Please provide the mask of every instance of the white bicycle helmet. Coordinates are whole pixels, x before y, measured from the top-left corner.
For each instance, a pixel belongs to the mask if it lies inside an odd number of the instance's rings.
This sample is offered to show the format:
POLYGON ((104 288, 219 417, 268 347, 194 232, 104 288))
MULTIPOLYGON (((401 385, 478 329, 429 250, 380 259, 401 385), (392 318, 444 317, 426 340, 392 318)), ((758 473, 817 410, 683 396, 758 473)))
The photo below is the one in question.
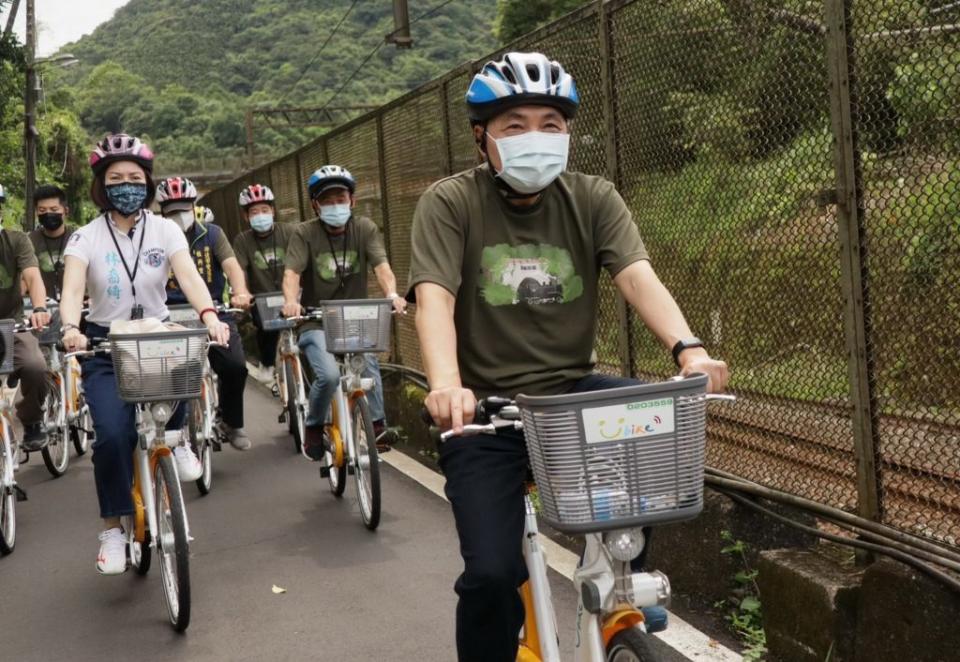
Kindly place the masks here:
POLYGON ((488 62, 479 73, 474 76, 465 98, 468 108, 468 115, 473 123, 482 123, 512 107, 528 104, 548 105, 557 108, 568 119, 574 118, 579 104, 579 97, 573 77, 557 62, 540 53, 511 52, 504 55, 500 60, 488 62))
POLYGON ((314 172, 309 178, 307 184, 310 197, 313 200, 327 190, 334 188, 346 188, 351 194, 355 193, 356 185, 356 181, 352 175, 347 169, 337 165, 325 165, 314 172))
POLYGON ((5 190, 2 184, 0 184, 0 203, 4 203, 6 200, 5 190))

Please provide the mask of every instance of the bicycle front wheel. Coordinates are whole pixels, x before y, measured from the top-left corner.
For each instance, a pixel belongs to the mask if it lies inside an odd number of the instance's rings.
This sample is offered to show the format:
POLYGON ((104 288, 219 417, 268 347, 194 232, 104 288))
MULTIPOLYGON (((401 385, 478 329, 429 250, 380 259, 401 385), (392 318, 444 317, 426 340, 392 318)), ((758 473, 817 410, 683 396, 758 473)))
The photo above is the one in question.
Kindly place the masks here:
POLYGON ((178 477, 171 456, 165 455, 159 458, 154 476, 156 513, 158 522, 157 549, 164 595, 170 621, 176 632, 186 631, 190 621, 191 603, 189 569, 189 543, 187 537, 186 514, 178 477))
POLYGON ((88 451, 93 434, 93 425, 89 407, 81 396, 80 403, 79 415, 70 430, 72 441, 76 452, 78 456, 84 455, 88 451))
POLYGON ((354 402, 353 413, 353 429, 356 453, 354 460, 356 488, 361 517, 365 526, 371 531, 376 529, 380 521, 381 495, 379 460, 374 430, 366 398, 362 396, 354 402))
POLYGON ((612 637, 607 647, 606 662, 653 662, 655 658, 649 643, 649 635, 634 626, 620 631, 612 637))
POLYGON ((203 398, 189 402, 190 410, 188 417, 188 432, 193 450, 202 466, 202 476, 195 482, 201 495, 208 495, 212 487, 212 445, 205 435, 204 418, 209 414, 206 399, 203 398))
POLYGON ((0 437, 0 555, 10 554, 14 549, 16 537, 16 495, 13 485, 3 484, 2 482, 12 464, 11 450, 8 445, 8 439, 0 437))
POLYGON ((295 453, 301 453, 302 445, 305 435, 305 414, 299 402, 299 395, 303 381, 302 373, 299 369, 299 361, 287 360, 284 364, 284 382, 286 387, 288 428, 294 440, 295 453))
POLYGON ((59 385, 51 384, 44 405, 44 412, 42 423, 48 437, 47 445, 41 451, 44 463, 51 475, 56 478, 61 476, 67 471, 69 464, 69 455, 66 425, 60 426, 62 402, 59 385))

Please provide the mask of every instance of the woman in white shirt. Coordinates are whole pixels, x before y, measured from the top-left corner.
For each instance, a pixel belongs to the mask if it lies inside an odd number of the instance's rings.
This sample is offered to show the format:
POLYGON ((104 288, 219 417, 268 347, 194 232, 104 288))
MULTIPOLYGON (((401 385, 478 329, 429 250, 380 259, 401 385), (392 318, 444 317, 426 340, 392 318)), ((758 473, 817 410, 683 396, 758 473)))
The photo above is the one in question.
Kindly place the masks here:
MULTIPOLYGON (((90 310, 85 331, 89 337, 106 337, 112 321, 146 318, 167 319, 165 286, 171 269, 189 300, 198 311, 213 340, 225 342, 229 334, 227 326, 220 322, 206 287, 190 257, 183 231, 172 221, 148 212, 156 189, 151 177, 154 153, 136 137, 120 134, 106 137, 91 153, 90 163, 94 176, 90 197, 104 213, 72 235, 66 248, 63 292, 60 307, 64 344, 69 352, 86 348, 87 338, 79 328, 84 291, 90 294, 90 310)), ((133 479, 133 450, 137 440, 134 406, 119 400, 112 360, 107 356, 96 356, 83 362, 82 374, 85 397, 90 406, 95 432, 93 458, 100 511, 104 522, 96 568, 103 574, 120 574, 126 570, 125 542, 120 517, 134 513, 131 491, 133 479)), ((185 474, 195 473, 198 463, 188 447, 175 450, 179 470, 185 474)))

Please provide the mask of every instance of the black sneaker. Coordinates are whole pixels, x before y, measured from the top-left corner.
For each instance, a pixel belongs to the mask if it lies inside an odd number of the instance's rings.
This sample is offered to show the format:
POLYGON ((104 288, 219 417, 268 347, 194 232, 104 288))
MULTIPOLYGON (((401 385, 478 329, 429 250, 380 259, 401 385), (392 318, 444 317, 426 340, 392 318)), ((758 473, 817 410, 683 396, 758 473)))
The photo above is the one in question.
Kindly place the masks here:
POLYGON ((48 439, 44 431, 41 422, 24 426, 24 437, 20 447, 27 452, 34 452, 39 451, 47 445, 48 439))
POLYGON ((389 452, 393 444, 397 442, 399 438, 395 430, 387 427, 384 420, 380 420, 373 423, 374 434, 378 451, 380 453, 389 452))
POLYGON ((308 457, 315 461, 322 461, 328 445, 325 439, 324 429, 323 426, 305 426, 304 452, 308 457))

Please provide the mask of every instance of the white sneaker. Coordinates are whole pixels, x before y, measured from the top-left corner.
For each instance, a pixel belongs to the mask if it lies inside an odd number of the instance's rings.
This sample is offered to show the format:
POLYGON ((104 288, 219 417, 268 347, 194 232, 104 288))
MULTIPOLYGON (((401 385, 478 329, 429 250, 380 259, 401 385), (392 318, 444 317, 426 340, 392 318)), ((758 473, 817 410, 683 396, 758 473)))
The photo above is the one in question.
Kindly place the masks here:
POLYGON ((126 557, 127 539, 121 528, 116 527, 104 531, 99 534, 100 548, 96 563, 96 567, 99 573, 106 575, 116 575, 124 573, 126 569, 126 557))
POLYGON ((178 446, 173 451, 174 457, 176 461, 180 482, 189 482, 198 480, 203 475, 203 465, 193 452, 188 441, 184 445, 178 446))

